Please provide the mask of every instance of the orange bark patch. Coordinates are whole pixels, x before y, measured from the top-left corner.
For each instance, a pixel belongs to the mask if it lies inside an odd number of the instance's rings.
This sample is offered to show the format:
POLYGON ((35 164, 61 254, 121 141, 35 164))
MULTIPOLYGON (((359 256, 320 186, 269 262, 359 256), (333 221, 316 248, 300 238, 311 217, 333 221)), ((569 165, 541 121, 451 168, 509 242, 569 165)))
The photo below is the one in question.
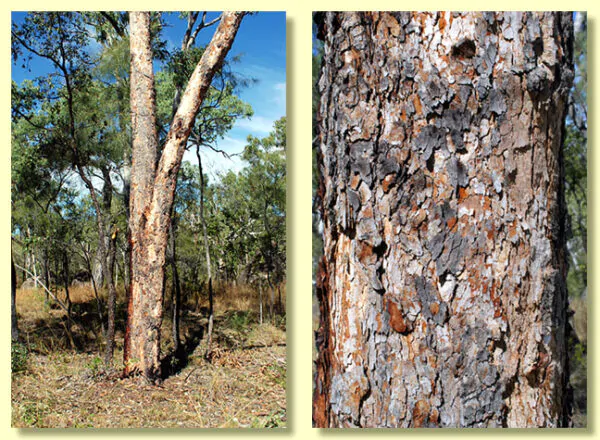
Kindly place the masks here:
POLYGON ((517 234, 517 229, 515 223, 513 222, 508 228, 508 238, 510 239, 514 238, 517 234))
POLYGON ((389 190, 391 186, 391 185, 395 179, 395 174, 389 174, 384 178, 382 183, 382 187, 385 193, 387 193, 389 190))
POLYGON ((398 307, 396 303, 388 299, 387 304, 387 310, 390 316, 390 320, 389 322, 391 327, 396 331, 400 333, 405 333, 407 330, 407 326, 405 322, 401 311, 398 307))
POLYGON ((450 217, 452 218, 448 219, 447 224, 448 228, 451 229, 455 226, 457 222, 457 218, 455 217, 450 217))
POLYGON ((367 244, 361 243, 360 244, 360 248, 358 256, 359 261, 363 261, 367 258, 371 257, 373 254, 373 250, 371 246, 367 244))
POLYGON ((425 400, 419 400, 415 405, 413 409, 413 421, 414 427, 421 427, 427 423, 429 418, 430 406, 429 402, 425 400))
POLYGON ((439 28, 441 34, 444 30, 447 24, 447 23, 444 12, 442 12, 440 16, 438 24, 439 24, 439 28))
POLYGON ((436 316, 439 311, 439 304, 435 302, 429 305, 429 308, 432 314, 436 316))
POLYGON ((350 184, 351 188, 355 190, 357 189, 361 180, 360 176, 358 174, 354 174, 356 175, 352 176, 350 184))
POLYGON ((485 196, 483 198, 483 205, 485 210, 487 211, 491 211, 491 200, 489 197, 485 196))
POLYGON ((459 202, 461 202, 465 200, 467 198, 469 193, 468 194, 467 188, 463 187, 460 187, 459 190, 459 202))
POLYGON ((413 97, 413 104, 417 114, 423 113, 422 112, 422 105, 419 97, 415 94, 413 97))

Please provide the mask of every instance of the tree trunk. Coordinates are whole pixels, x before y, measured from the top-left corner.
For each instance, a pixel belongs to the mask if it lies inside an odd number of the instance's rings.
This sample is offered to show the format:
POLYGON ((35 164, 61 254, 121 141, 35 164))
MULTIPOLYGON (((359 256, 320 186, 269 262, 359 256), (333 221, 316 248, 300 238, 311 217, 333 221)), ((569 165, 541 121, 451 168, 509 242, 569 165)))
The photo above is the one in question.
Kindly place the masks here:
MULTIPOLYGON (((50 289, 50 265, 48 253, 48 249, 44 246, 43 253, 43 262, 44 282, 45 286, 49 289, 50 289)), ((45 303, 48 304, 50 299, 49 296, 48 292, 46 290, 45 295, 45 303)))
POLYGON ((69 271, 70 273, 69 264, 69 260, 67 250, 65 249, 62 254, 63 258, 63 277, 65 292, 65 298, 67 309, 67 314, 69 319, 67 319, 67 326, 70 331, 71 320, 71 316, 72 304, 70 296, 69 288, 70 282, 70 278, 69 271))
POLYGON ((319 85, 321 97, 318 121, 319 204, 324 227, 324 254, 317 274, 317 294, 321 305, 313 418, 317 427, 557 427, 567 425, 566 392, 567 372, 565 340, 567 308, 562 148, 566 100, 572 79, 572 17, 570 13, 328 13, 318 16, 320 37, 324 39, 324 58, 319 85))
POLYGON ((258 286, 259 292, 259 324, 262 325, 263 323, 263 294, 262 296, 263 290, 262 284, 259 280, 258 286))
POLYGON ((230 48, 244 13, 234 12, 224 12, 220 24, 191 77, 171 125, 162 154, 156 165, 157 144, 155 94, 153 79, 149 12, 130 12, 132 145, 132 161, 130 207, 131 282, 128 297, 128 311, 124 351, 125 375, 141 372, 150 382, 160 377, 160 329, 163 311, 162 297, 165 271, 166 248, 171 211, 178 172, 193 123, 214 76, 230 48))
POLYGON ((106 367, 111 367, 112 365, 115 343, 115 329, 116 307, 116 289, 113 275, 116 259, 116 245, 119 229, 114 227, 110 237, 110 240, 108 248, 108 262, 106 266, 106 281, 108 284, 108 318, 106 336, 106 347, 104 360, 106 367))
POLYGON ((269 280, 269 317, 271 322, 273 322, 274 318, 274 305, 275 301, 274 288, 271 282, 269 280))
POLYGON ((172 272, 172 288, 171 292, 172 300, 172 338, 174 346, 174 352, 175 356, 179 356, 181 348, 180 339, 180 321, 181 299, 181 292, 179 276, 177 267, 176 252, 176 228, 175 219, 172 220, 170 231, 170 250, 171 254, 169 258, 172 272))
POLYGON ((212 335, 214 320, 214 298, 212 280, 212 273, 210 251, 206 222, 204 214, 204 194, 205 184, 201 158, 199 148, 199 144, 196 147, 196 152, 199 170, 200 188, 200 203, 199 216, 201 221, 205 248, 205 256, 208 284, 209 308, 209 313, 207 335, 207 343, 205 355, 206 359, 210 358, 212 342, 212 335))
POLYGON ((11 252, 11 341, 18 341, 18 326, 17 321, 16 300, 17 280, 15 268, 11 252))
MULTIPOLYGON (((96 301, 96 306, 100 324, 102 334, 105 339, 107 339, 107 332, 105 324, 103 318, 103 303, 98 293, 98 289, 93 276, 92 276, 90 281, 93 289, 96 301)), ((84 246, 82 246, 84 258, 85 263, 89 273, 92 274, 92 267, 91 258, 89 253, 84 246)))
POLYGON ((278 297, 278 304, 277 311, 280 315, 284 315, 285 311, 284 306, 283 308, 281 289, 281 283, 278 283, 277 285, 278 297))

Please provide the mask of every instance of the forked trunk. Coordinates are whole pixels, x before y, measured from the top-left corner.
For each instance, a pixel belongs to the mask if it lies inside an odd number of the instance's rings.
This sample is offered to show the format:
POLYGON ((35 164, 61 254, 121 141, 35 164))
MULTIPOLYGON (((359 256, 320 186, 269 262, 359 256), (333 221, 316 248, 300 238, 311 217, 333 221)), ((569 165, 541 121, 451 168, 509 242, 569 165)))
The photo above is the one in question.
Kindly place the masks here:
POLYGON ((130 12, 130 22, 132 142, 132 159, 130 211, 131 282, 128 297, 128 312, 124 351, 125 375, 141 372, 150 382, 160 378, 160 330, 163 313, 163 285, 165 281, 166 250, 177 175, 193 123, 214 76, 231 46, 243 15, 238 12, 227 12, 223 14, 220 25, 191 76, 171 125, 160 160, 156 163, 157 145, 155 94, 152 65, 152 54, 150 32, 150 15, 146 12, 130 12))
POLYGON ((320 427, 555 427, 566 426, 566 315, 567 309, 562 148, 566 102, 572 79, 572 13, 325 13, 318 29, 324 41, 324 58, 320 80, 319 141, 320 206, 324 229, 324 253, 317 276, 317 292, 320 302, 319 352, 314 397, 314 424, 320 427))

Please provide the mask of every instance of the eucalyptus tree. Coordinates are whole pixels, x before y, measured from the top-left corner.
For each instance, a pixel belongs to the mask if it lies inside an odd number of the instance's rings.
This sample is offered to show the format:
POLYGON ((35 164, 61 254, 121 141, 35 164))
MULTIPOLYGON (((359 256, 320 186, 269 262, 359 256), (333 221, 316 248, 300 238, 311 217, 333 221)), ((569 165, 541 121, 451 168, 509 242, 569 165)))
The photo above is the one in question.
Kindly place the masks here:
POLYGON ((187 85, 169 128, 162 151, 158 154, 158 135, 156 127, 156 92, 154 84, 150 30, 150 13, 132 12, 130 16, 130 39, 131 69, 130 74, 133 147, 132 152, 132 188, 130 200, 130 215, 132 275, 128 303, 128 311, 124 351, 125 374, 142 373, 149 381, 160 379, 160 328, 163 313, 162 292, 165 275, 165 265, 167 241, 177 176, 193 124, 215 74, 230 49, 244 14, 240 12, 227 12, 223 14, 216 32, 197 65, 187 85))
MULTIPOLYGON (((286 126, 286 118, 282 117, 274 123, 273 131, 266 137, 261 139, 252 136, 248 136, 248 143, 243 152, 242 157, 248 164, 241 173, 247 186, 253 210, 262 227, 257 239, 260 243, 259 247, 264 263, 264 268, 270 292, 270 315, 273 316, 274 298, 275 288, 280 289, 280 283, 285 279, 286 258, 286 149, 287 145, 286 126)), ((278 305, 281 306, 281 294, 278 305)))

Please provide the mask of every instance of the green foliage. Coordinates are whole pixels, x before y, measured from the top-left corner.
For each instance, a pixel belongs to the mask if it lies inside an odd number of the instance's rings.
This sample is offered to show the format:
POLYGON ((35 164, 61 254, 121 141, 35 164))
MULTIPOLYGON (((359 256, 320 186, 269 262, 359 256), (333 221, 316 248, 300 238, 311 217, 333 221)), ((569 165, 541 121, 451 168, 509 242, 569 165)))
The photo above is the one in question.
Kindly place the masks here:
POLYGON ((575 79, 569 103, 569 116, 567 122, 564 149, 566 186, 566 199, 571 233, 567 241, 569 256, 568 290, 571 297, 578 298, 585 294, 587 287, 587 104, 587 39, 585 30, 576 34, 575 45, 575 79))
POLYGON ((89 363, 87 366, 87 369, 92 377, 94 377, 101 373, 103 369, 104 364, 101 358, 97 356, 95 356, 89 363))
POLYGON ((585 13, 578 13, 577 17, 581 25, 576 30, 574 52, 575 78, 569 101, 564 147, 565 193, 569 226, 568 230, 567 247, 569 268, 567 278, 567 285, 571 307, 575 311, 571 321, 575 330, 569 340, 569 352, 570 384, 573 390, 573 415, 572 420, 575 427, 584 427, 587 423, 587 255, 587 106, 587 30, 585 13))
MULTIPOLYGON (((210 244, 211 258, 218 278, 232 281, 244 276, 243 282, 253 281, 268 273, 271 282, 278 283, 285 278, 286 159, 286 123, 283 117, 275 123, 273 133, 261 139, 250 136, 241 158, 248 164, 239 173, 229 172, 221 176, 217 182, 209 182, 208 176, 204 176, 205 187, 204 192, 205 216, 210 244)), ((198 167, 185 162, 180 171, 175 208, 178 232, 177 237, 178 258, 186 279, 191 281, 191 289, 197 288, 206 278, 203 252, 198 252, 198 245, 203 242, 199 214, 200 180, 198 167)))
POLYGON ((43 427, 42 425, 44 417, 49 413, 49 407, 45 403, 37 402, 31 402, 25 404, 20 408, 21 414, 21 419, 27 426, 32 427, 43 427))
POLYGON ((286 370, 285 366, 278 364, 272 364, 267 367, 266 372, 270 379, 275 384, 280 386, 285 389, 287 381, 286 376, 286 370))
POLYGON ((254 425, 254 423, 252 427, 261 428, 259 427, 270 428, 280 428, 286 426, 286 413, 284 409, 280 409, 282 410, 277 411, 270 415, 268 419, 265 422, 254 425))
POLYGON ((238 311, 240 312, 235 312, 228 316, 227 321, 225 327, 239 333, 247 332, 249 328, 252 321, 251 318, 251 311, 238 311))
POLYGON ((25 371, 27 368, 28 350, 25 344, 20 342, 14 341, 11 344, 11 371, 14 373, 25 371))

